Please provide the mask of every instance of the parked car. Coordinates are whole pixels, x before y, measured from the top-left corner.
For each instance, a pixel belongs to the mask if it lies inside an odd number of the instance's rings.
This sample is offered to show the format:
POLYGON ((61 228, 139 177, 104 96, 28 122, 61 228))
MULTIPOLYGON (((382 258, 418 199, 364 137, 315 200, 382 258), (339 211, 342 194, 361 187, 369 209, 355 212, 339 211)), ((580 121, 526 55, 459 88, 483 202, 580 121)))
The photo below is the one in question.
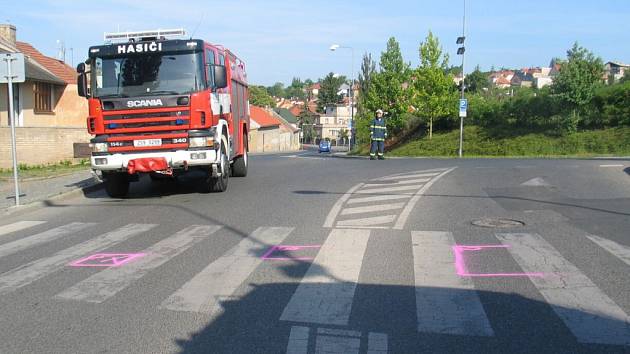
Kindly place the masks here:
POLYGON ((322 140, 319 144, 319 153, 326 152, 330 153, 331 151, 331 144, 330 142, 326 140, 322 140))

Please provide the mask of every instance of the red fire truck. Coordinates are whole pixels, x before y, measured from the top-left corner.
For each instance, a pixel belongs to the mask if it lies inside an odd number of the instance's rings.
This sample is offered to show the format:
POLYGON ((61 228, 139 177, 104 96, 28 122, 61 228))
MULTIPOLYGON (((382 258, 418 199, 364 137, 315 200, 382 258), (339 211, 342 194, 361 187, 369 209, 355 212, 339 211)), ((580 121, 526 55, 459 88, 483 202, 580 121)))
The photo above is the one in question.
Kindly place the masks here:
POLYGON ((201 170, 207 173, 203 186, 206 191, 222 192, 227 189, 229 176, 246 177, 248 166, 248 142, 249 112, 247 80, 244 62, 226 48, 197 39, 177 39, 186 33, 182 30, 159 30, 155 31, 112 33, 105 33, 106 44, 89 48, 89 59, 77 66, 79 95, 87 98, 89 103, 87 129, 94 137, 91 141, 91 167, 94 173, 104 181, 107 193, 113 197, 124 197, 128 192, 130 182, 139 180, 139 174, 148 173, 154 178, 166 176, 175 177, 190 170, 201 170))

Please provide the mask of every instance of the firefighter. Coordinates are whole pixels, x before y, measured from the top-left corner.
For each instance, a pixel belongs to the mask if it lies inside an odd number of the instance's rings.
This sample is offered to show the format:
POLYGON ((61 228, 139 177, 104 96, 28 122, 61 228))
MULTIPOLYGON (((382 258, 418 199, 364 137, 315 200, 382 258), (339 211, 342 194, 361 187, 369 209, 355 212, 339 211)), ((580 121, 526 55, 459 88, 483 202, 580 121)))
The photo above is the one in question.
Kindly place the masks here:
POLYGON ((372 123, 370 128, 371 140, 370 160, 374 160, 377 155, 379 160, 384 160, 384 142, 387 137, 387 130, 383 116, 383 112, 380 108, 376 112, 376 116, 372 123))

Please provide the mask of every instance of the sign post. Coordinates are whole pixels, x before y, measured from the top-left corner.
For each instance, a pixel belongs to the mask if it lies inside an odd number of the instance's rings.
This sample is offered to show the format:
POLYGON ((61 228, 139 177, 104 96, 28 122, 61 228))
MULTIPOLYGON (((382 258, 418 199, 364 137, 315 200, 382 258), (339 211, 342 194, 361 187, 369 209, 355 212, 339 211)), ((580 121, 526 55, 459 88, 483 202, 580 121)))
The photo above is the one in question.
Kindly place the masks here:
POLYGON ((19 199, 20 197, 18 179, 18 169, 15 128, 16 122, 13 104, 14 100, 13 93, 13 83, 20 83, 25 81, 24 64, 24 57, 22 53, 6 53, 2 55, 2 60, 6 62, 6 67, 0 64, 0 83, 8 83, 9 107, 9 115, 11 128, 12 148, 13 169, 15 193, 15 205, 19 207, 20 203, 19 199))
POLYGON ((467 117, 467 99, 460 99, 459 104, 459 116, 460 118, 464 118, 467 117))

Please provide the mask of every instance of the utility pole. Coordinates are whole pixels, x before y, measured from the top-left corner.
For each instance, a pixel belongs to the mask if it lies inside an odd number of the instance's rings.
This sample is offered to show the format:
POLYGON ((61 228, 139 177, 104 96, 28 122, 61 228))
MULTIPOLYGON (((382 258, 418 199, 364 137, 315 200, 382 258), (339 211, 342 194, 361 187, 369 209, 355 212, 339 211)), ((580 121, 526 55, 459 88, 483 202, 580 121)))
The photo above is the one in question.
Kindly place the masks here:
POLYGON ((460 132, 459 153, 459 157, 462 158, 463 154, 463 120, 466 115, 467 106, 467 102, 465 100, 465 43, 466 35, 465 31, 466 19, 466 0, 463 0, 464 6, 463 19, 462 36, 457 38, 457 44, 461 44, 463 46, 458 49, 457 54, 462 56, 462 63, 461 67, 462 75, 461 88, 460 111, 459 115, 460 119, 460 132), (464 103, 464 109, 462 113, 462 103, 464 103))
POLYGON ((23 53, 6 53, 2 55, 2 61, 6 62, 6 67, 0 67, 0 82, 8 84, 9 106, 9 114, 11 129, 11 143, 13 163, 14 186, 15 192, 15 205, 20 206, 20 197, 18 179, 18 166, 17 159, 16 136, 15 128, 16 122, 14 108, 13 83, 20 83, 25 81, 24 58, 23 53))

